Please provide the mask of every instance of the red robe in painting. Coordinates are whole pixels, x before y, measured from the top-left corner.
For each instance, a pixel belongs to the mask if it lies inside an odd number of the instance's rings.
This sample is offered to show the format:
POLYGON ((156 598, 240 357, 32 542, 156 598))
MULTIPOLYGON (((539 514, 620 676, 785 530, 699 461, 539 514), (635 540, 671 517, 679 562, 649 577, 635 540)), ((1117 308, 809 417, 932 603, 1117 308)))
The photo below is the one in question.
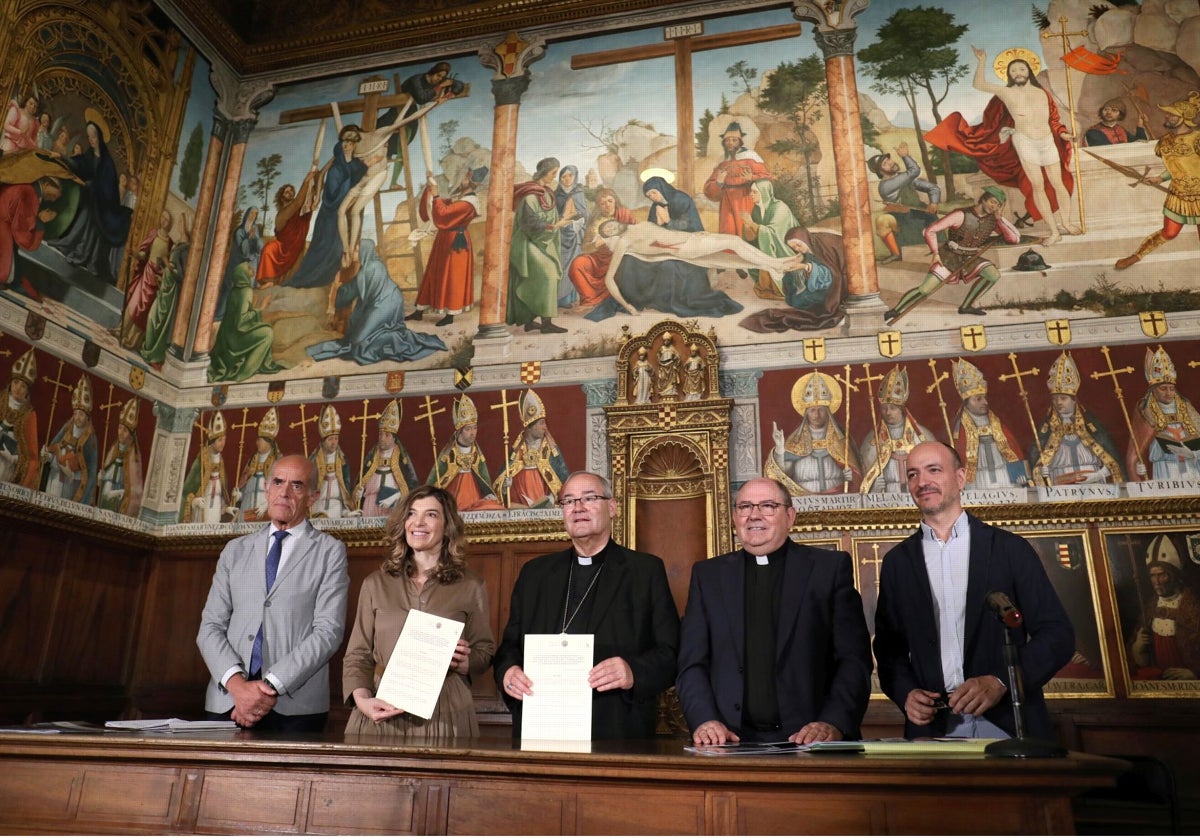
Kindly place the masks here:
POLYGON ((275 239, 265 245, 260 256, 255 280, 259 286, 271 286, 283 282, 294 268, 303 252, 312 217, 312 212, 295 212, 282 228, 275 228, 275 239))
POLYGON ((138 260, 126 290, 125 311, 125 319, 138 327, 143 335, 146 329, 149 313, 157 297, 161 282, 173 243, 168 235, 158 242, 158 229, 153 229, 139 247, 139 254, 147 255, 138 260))
POLYGON ((425 188, 419 199, 419 210, 422 221, 432 221, 437 230, 415 306, 422 308, 430 308, 452 314, 460 313, 470 308, 474 301, 474 255, 467 226, 479 215, 478 201, 474 193, 452 199, 435 197, 429 202, 429 187, 425 188))
MULTIPOLYGON (((982 171, 1001 185, 1019 188, 1025 199, 1025 209, 1035 221, 1042 218, 1033 201, 1032 186, 1025 174, 1018 156, 1011 143, 1000 139, 1000 129, 1013 127, 1014 123, 1010 113, 999 97, 992 97, 987 106, 980 124, 972 126, 956 111, 924 135, 926 140, 937 148, 959 152, 974 158, 982 171)), ((1059 156, 1063 183, 1069 193, 1073 190, 1073 178, 1070 171, 1071 145, 1061 137, 1065 130, 1061 122, 1057 106, 1049 93, 1044 90, 1049 106, 1049 125, 1059 156)), ((1057 212, 1061 203, 1047 179, 1045 189, 1052 209, 1057 212)))
MULTIPOLYGON (((605 283, 605 277, 610 266, 613 252, 606 246, 602 245, 594 251, 577 256, 568 267, 568 276, 580 296, 579 305, 584 306, 594 306, 610 296, 605 283)), ((628 208, 616 207, 613 219, 624 224, 636 224, 636 218, 628 208)))
POLYGON ((756 152, 742 148, 733 160, 723 160, 716 165, 704 186, 703 191, 706 197, 719 203, 719 232, 741 237, 745 219, 749 216, 755 205, 755 201, 750 195, 750 188, 755 180, 771 180, 772 176, 756 152), (723 172, 725 176, 723 184, 717 181, 718 174, 723 172))
POLYGON ((6 283, 12 276, 16 246, 32 251, 39 247, 44 233, 37 227, 40 199, 36 188, 30 184, 0 184, 0 285, 6 283))

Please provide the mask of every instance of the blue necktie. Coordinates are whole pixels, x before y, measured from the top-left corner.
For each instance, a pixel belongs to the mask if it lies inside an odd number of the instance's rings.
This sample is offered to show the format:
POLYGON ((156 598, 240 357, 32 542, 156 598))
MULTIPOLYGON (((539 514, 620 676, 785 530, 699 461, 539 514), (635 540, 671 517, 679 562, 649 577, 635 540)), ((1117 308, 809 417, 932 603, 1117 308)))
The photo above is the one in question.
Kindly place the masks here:
MULTIPOLYGON (((287 530, 276 530, 272 535, 274 539, 266 559, 266 571, 265 576, 266 592, 269 593, 275 581, 281 559, 283 539, 289 535, 287 530)), ((259 674, 262 668, 262 649, 264 637, 263 628, 261 624, 254 641, 251 656, 249 670, 250 675, 259 674)))

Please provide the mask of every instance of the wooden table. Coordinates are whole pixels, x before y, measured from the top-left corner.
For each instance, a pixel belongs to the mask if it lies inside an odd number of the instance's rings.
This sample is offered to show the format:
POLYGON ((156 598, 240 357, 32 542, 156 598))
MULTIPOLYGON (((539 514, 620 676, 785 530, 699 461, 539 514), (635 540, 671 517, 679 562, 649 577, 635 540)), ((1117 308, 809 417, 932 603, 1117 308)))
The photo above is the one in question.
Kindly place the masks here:
POLYGON ((1004 760, 971 755, 878 756, 797 754, 761 757, 701 757, 685 753, 679 740, 593 743, 591 753, 521 751, 508 742, 387 743, 380 740, 286 740, 241 732, 193 734, 0 735, 0 831, 26 833, 205 833, 628 834, 840 834, 1073 833, 1070 798, 1084 789, 1111 784, 1123 763, 1077 752, 1058 760, 1004 760))

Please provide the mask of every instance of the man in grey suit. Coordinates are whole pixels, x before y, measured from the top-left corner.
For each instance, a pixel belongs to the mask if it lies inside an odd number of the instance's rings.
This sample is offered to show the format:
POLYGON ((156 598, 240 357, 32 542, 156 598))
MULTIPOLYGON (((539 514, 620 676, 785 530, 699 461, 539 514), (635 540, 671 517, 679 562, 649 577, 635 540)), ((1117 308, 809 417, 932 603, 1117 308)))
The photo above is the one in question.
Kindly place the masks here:
POLYGON ((197 643, 211 675, 204 704, 210 719, 231 719, 240 726, 261 731, 320 732, 325 728, 330 702, 328 663, 343 641, 349 581, 345 546, 338 539, 316 530, 307 520, 308 509, 318 494, 315 466, 301 455, 280 457, 272 468, 267 487, 268 527, 228 542, 219 559, 201 621, 197 643))

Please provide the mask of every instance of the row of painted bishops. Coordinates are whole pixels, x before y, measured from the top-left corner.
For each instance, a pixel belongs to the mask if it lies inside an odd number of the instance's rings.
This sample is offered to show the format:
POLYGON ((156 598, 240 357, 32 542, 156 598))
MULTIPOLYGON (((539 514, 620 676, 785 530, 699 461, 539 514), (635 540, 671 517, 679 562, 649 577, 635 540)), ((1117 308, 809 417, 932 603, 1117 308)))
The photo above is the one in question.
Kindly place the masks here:
MULTIPOLYGON (((463 393, 452 404, 453 435, 440 452, 424 483, 446 488, 464 512, 552 506, 569 471, 561 451, 548 429, 544 403, 535 391, 525 390, 518 402, 522 428, 512 446, 504 469, 494 479, 477 440, 479 415, 472 399, 463 393)), ((308 458, 317 466, 319 494, 310 511, 316 517, 386 516, 395 504, 420 483, 413 461, 399 436, 402 417, 400 403, 393 399, 378 416, 376 443, 362 459, 361 469, 355 474, 341 443, 342 420, 334 405, 324 405, 317 420, 320 441, 308 458)), ((258 423, 255 448, 232 483, 226 470, 224 453, 229 427, 220 411, 213 412, 203 430, 203 443, 184 481, 180 512, 181 522, 257 521, 266 515, 266 480, 280 452, 276 441, 281 428, 277 409, 272 406, 258 423)))
POLYGON ((117 420, 115 440, 105 445, 102 459, 96 429, 92 422, 93 400, 91 380, 83 374, 71 391, 71 414, 53 437, 39 446, 37 413, 32 401, 33 390, 38 380, 35 352, 31 349, 18 358, 13 366, 9 382, 0 392, 0 481, 42 491, 53 496, 135 517, 140 509, 143 486, 142 458, 136 434, 140 401, 133 397, 123 403, 117 420))
MULTIPOLYGON (((1039 485, 1110 484, 1147 479, 1200 481, 1200 412, 1176 389, 1177 373, 1171 357, 1161 348, 1146 351, 1144 373, 1149 388, 1131 412, 1129 439, 1123 454, 1101 422, 1077 400, 1082 376, 1069 353, 1063 352, 1051 367, 1046 382, 1052 401, 1027 452, 988 401, 988 382, 976 366, 960 358, 952 363, 954 385, 963 402, 947 425, 950 439, 965 463, 969 488, 979 490, 1039 485)), ((143 480, 142 458, 137 441, 138 399, 123 403, 112 444, 105 443, 103 457, 92 420, 92 386, 85 374, 71 391, 71 415, 49 442, 40 446, 32 392, 38 380, 32 349, 17 359, 8 384, 0 393, 0 480, 132 516, 139 514, 143 480)), ((905 456, 916 443, 938 437, 909 410, 908 371, 897 365, 881 379, 873 432, 857 443, 848 440, 837 418, 842 399, 838 380, 819 371, 802 376, 793 390, 793 404, 803 421, 787 436, 775 425, 763 475, 781 480, 795 495, 860 492, 904 492, 905 456)), ((477 441, 478 414, 472 399, 462 394, 452 405, 454 436, 440 451, 426 482, 449 488, 465 511, 551 505, 568 471, 562 452, 547 427, 545 405, 531 389, 519 399, 521 426, 500 475, 493 478, 477 441)), ((407 490, 419 483, 413 463, 399 437, 401 405, 393 400, 379 416, 377 440, 355 477, 340 443, 341 421, 334 405, 324 406, 319 419, 320 443, 309 457, 319 466, 322 493, 313 514, 331 517, 384 515, 407 490)), ((265 508, 265 478, 278 455, 279 416, 272 407, 259 422, 255 450, 230 481, 223 454, 228 427, 220 411, 212 413, 202 433, 202 446, 185 480, 180 507, 180 521, 210 522, 258 519, 265 508)))
MULTIPOLYGON (((1128 442, 1123 453, 1102 423, 1077 399, 1082 377, 1072 356, 1064 350, 1051 366, 1046 382, 1052 403, 1036 428, 1036 437, 1026 451, 1008 423, 988 403, 988 381, 976 366, 962 358, 952 361, 954 385, 962 401, 954 415, 945 417, 949 441, 965 464, 968 489, 981 490, 1037 486, 1107 484, 1151 479, 1200 481, 1200 414, 1188 399, 1176 391, 1177 373, 1170 356, 1160 347, 1145 352, 1144 372, 1148 388, 1131 413, 1128 442)), ((858 443, 848 440, 837 414, 843 398, 837 379, 816 371, 800 378, 793 389, 793 405, 803 421, 788 435, 774 425, 772 450, 765 461, 763 475, 782 481, 794 495, 819 494, 905 492, 905 456, 917 443, 940 439, 909 410, 909 383, 906 369, 898 365, 884 375, 877 393, 878 412, 872 411, 874 431, 858 443)))

